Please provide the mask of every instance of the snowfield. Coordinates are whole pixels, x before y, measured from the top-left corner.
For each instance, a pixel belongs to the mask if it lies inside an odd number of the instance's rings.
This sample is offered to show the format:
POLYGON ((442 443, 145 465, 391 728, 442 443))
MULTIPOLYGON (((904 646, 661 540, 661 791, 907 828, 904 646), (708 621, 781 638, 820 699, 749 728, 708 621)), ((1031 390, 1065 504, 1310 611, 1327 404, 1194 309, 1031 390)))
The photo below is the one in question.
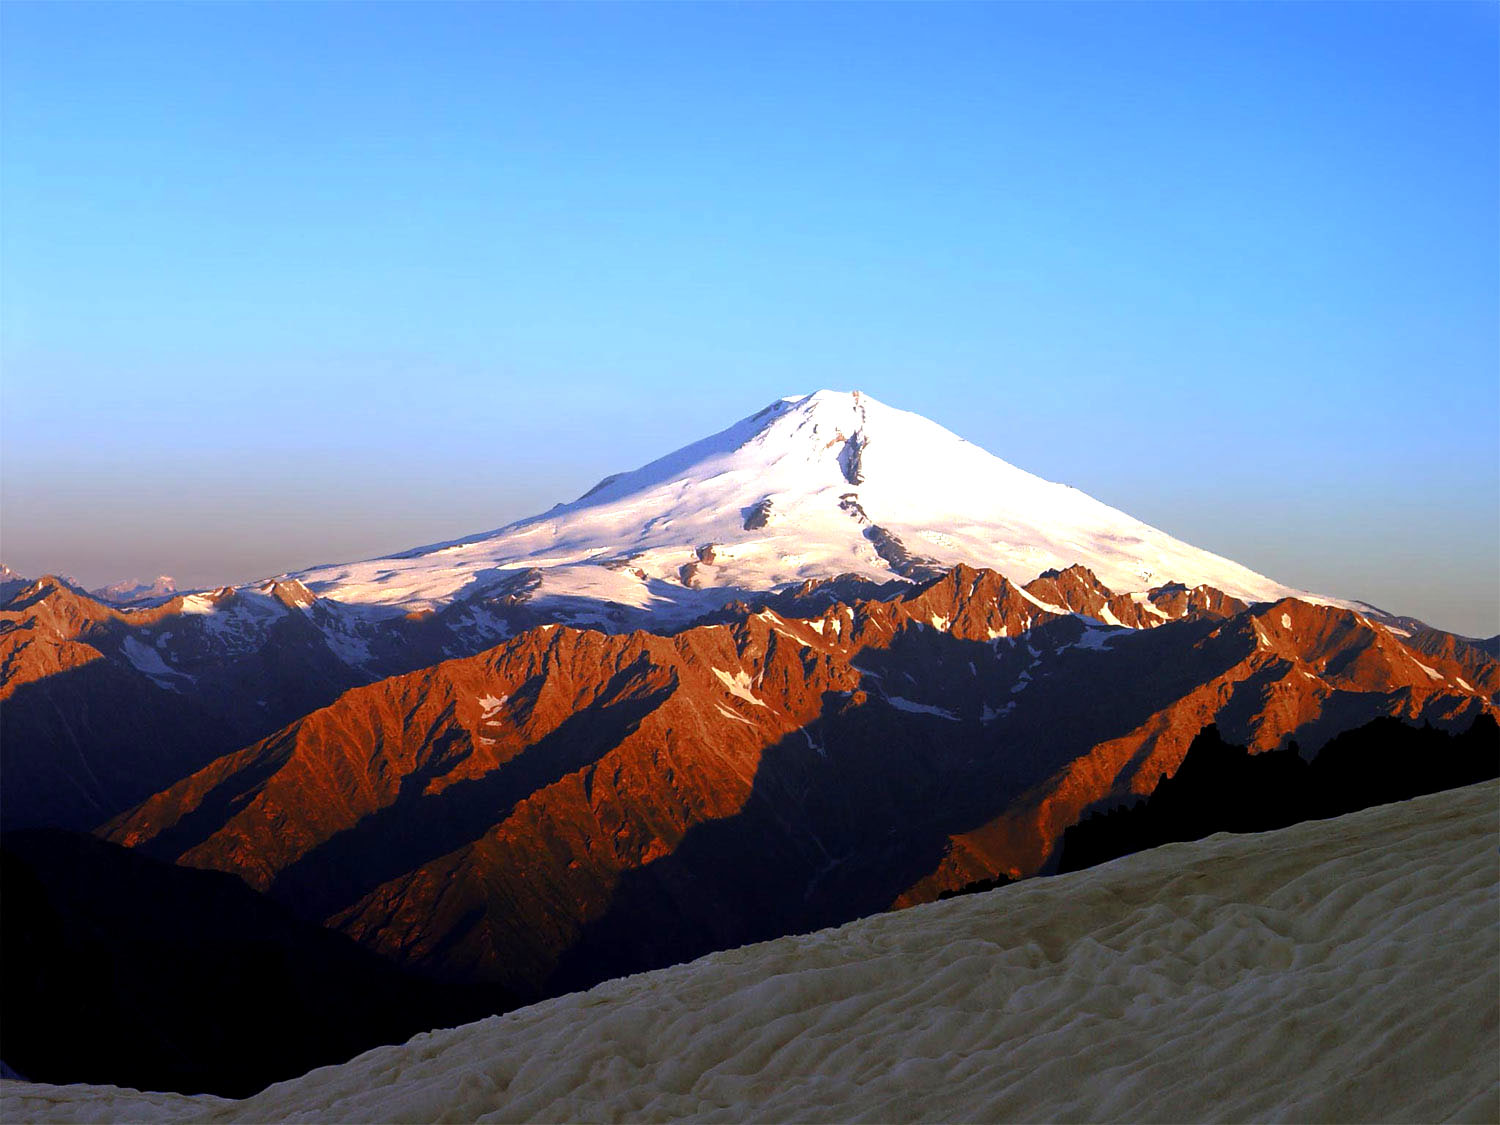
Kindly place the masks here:
POLYGON ((574 606, 607 604, 666 621, 688 619, 743 594, 848 572, 883 581, 927 564, 947 568, 960 563, 997 570, 1016 583, 1029 582, 1044 570, 1083 563, 1115 592, 1138 592, 1173 581, 1192 586, 1206 583, 1246 601, 1319 600, 1172 537, 1076 490, 1029 474, 916 414, 894 409, 857 392, 824 391, 778 401, 723 431, 631 472, 610 476, 577 500, 491 532, 369 561, 316 568, 296 576, 320 597, 389 612, 433 608, 496 589, 534 569, 541 575, 534 603, 574 606))
POLYGON ((5 1121, 515 1121, 1500 1120, 1500 910, 1495 861, 1500 784, 1492 782, 1274 832, 1168 846, 1073 875, 1044 879, 710 956, 693 963, 613 982, 466 1027, 432 1033, 275 1086, 243 1102, 5 1081, 0 1111, 5 1121))

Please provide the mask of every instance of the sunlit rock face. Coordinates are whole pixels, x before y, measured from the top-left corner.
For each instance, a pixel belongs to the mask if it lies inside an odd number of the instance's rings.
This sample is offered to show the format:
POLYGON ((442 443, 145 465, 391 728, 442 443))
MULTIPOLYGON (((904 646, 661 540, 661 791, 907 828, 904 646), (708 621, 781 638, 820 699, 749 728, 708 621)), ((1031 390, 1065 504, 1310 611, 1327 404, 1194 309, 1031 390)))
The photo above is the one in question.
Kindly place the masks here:
POLYGON ((958 567, 924 584, 866 600, 819 602, 817 585, 669 636, 537 626, 489 651, 349 691, 334 703, 172 785, 108 825, 108 838, 178 862, 227 871, 390 957, 450 978, 492 981, 538 996, 731 946, 920 902, 994 874, 1018 877, 1048 869, 1065 829, 1099 805, 1150 792, 1209 722, 1254 751, 1319 744, 1382 714, 1457 729, 1494 710, 1500 666, 1475 649, 1461 659, 1415 654, 1392 631, 1355 611, 1289 599, 1246 607, 1217 590, 1164 588, 1139 601, 1141 628, 1117 623, 1118 596, 1081 567, 1018 587, 997 572, 958 567))

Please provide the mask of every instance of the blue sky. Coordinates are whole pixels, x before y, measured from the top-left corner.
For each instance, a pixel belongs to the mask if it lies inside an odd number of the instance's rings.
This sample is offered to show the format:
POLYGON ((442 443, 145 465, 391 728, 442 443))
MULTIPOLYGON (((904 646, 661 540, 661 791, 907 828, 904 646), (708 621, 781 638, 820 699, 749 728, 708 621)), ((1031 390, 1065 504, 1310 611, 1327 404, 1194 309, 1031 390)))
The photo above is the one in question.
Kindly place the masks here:
POLYGON ((86 582, 166 572, 192 584, 234 580, 451 537, 539 510, 788 394, 838 386, 921 412, 1022 467, 1075 485, 1174 534, 1296 585, 1374 601, 1467 633, 1500 631, 1500 15, 1486 4, 749 5, 36 4, 0 6, 0 555, 21 571, 62 570, 86 582))

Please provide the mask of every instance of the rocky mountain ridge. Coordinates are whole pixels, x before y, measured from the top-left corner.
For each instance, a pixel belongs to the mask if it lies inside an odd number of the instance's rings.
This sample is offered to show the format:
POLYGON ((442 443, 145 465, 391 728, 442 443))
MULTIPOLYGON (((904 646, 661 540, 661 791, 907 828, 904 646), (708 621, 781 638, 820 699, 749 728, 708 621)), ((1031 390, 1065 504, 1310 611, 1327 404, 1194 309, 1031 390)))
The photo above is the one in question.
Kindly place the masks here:
POLYGON ((722 947, 922 901, 993 874, 1045 871, 1063 832, 1091 807, 1150 790, 1177 767, 1196 733, 1210 722, 1256 750, 1320 743, 1382 714, 1453 729, 1496 711, 1500 665, 1475 648, 1420 655, 1388 628, 1356 611, 1289 599, 1250 606, 1210 588, 1171 585, 1123 601, 1084 567, 1045 574, 1023 588, 993 572, 959 566, 920 586, 795 617, 765 607, 669 636, 538 626, 484 652, 358 688, 268 737, 220 758, 111 822, 106 837, 180 863, 226 870, 397 961, 455 979, 498 981, 526 995, 550 993, 722 947))

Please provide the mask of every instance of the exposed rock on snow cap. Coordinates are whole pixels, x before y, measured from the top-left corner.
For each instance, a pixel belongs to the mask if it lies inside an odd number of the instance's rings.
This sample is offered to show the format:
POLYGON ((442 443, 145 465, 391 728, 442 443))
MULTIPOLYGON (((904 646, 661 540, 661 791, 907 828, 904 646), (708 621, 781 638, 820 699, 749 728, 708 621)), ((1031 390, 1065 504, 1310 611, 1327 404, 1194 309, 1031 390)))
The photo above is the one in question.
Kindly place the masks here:
POLYGON ((726 591, 760 591, 850 572, 882 582, 896 575, 919 578, 959 563, 996 569, 1020 584, 1047 570, 1082 564, 1114 592, 1145 591, 1169 581, 1214 587, 1244 601, 1265 601, 1300 593, 1230 561, 1182 542, 1074 489, 1027 473, 916 414, 889 407, 859 392, 822 391, 773 403, 722 431, 635 470, 608 476, 576 500, 495 531, 363 563, 315 568, 298 576, 319 597, 408 608, 436 606, 462 596, 495 572, 537 567, 545 575, 538 598, 587 598, 691 617, 724 602, 726 591), (715 571, 684 571, 694 549, 707 541, 716 544, 715 571), (627 546, 632 553, 632 570, 602 566, 627 546))

